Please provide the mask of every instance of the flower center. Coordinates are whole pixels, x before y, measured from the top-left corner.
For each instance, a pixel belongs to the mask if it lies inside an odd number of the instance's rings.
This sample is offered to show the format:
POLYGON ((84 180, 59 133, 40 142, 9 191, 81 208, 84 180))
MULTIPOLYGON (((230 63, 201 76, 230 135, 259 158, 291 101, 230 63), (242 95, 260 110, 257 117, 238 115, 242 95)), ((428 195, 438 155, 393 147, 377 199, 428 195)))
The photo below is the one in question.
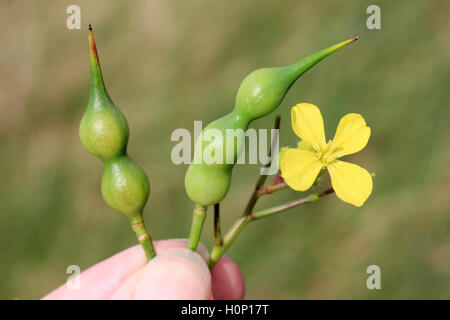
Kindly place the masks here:
POLYGON ((318 152, 317 153, 317 159, 322 163, 323 167, 326 167, 329 163, 333 162, 336 158, 336 156, 335 152, 330 151, 330 145, 331 141, 329 141, 325 147, 318 152))

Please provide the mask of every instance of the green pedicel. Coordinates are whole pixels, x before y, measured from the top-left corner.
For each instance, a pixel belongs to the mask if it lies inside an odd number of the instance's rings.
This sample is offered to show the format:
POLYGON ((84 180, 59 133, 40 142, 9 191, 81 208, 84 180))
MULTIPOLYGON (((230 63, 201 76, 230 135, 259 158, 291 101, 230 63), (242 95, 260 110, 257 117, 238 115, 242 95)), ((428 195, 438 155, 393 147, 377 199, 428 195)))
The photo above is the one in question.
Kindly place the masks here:
POLYGON ((103 161, 104 169, 101 186, 103 198, 109 206, 126 217, 129 221, 138 239, 145 251, 148 261, 155 256, 151 238, 145 228, 142 215, 143 209, 149 197, 150 187, 148 178, 144 171, 133 162, 127 154, 127 147, 129 132, 127 121, 121 112, 113 103, 106 90, 103 80, 96 47, 91 27, 89 26, 91 85, 90 97, 87 109, 81 121, 79 132, 82 143, 89 152, 103 161))
POLYGON ((201 159, 204 149, 214 143, 218 150, 222 149, 223 160, 222 164, 192 163, 187 170, 185 178, 185 185, 186 191, 191 200, 196 204, 189 248, 195 250, 198 242, 199 232, 205 215, 207 206, 216 204, 225 198, 230 187, 232 172, 244 141, 240 138, 235 145, 232 154, 234 158, 231 164, 227 164, 226 159, 227 152, 226 129, 239 129, 246 130, 251 122, 272 112, 278 107, 289 89, 300 76, 324 58, 348 44, 359 39, 355 37, 315 53, 289 66, 258 69, 247 76, 241 84, 238 91, 234 110, 220 119, 214 121, 205 127, 195 146, 194 159, 201 159), (221 132, 223 139, 217 139, 205 140, 203 134, 210 129, 216 129, 221 132))

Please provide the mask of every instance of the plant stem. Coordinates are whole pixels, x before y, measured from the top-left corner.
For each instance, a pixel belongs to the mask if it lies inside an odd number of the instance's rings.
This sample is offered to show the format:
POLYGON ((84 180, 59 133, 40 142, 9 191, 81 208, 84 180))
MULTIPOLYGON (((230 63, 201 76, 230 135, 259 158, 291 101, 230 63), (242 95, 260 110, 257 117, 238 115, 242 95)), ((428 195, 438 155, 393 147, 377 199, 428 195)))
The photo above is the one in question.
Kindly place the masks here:
POLYGON ((211 270, 225 252, 244 228, 251 220, 250 215, 246 215, 237 220, 234 224, 226 234, 224 238, 223 246, 214 246, 211 252, 209 262, 209 267, 211 270))
POLYGON ((317 201, 322 196, 334 192, 332 188, 320 193, 314 193, 306 197, 289 202, 281 205, 266 209, 255 212, 255 213, 251 214, 251 221, 256 220, 275 214, 295 207, 300 205, 317 201))
POLYGON ((191 250, 195 252, 197 248, 200 238, 203 226, 206 216, 206 207, 198 204, 195 204, 195 206, 193 212, 193 217, 190 235, 187 247, 191 250))
POLYGON ((155 258, 156 254, 153 246, 151 237, 149 233, 147 231, 144 224, 142 216, 139 217, 131 220, 130 219, 130 223, 132 228, 135 233, 137 238, 141 245, 146 255, 148 261, 150 261, 154 256, 155 258))
POLYGON ((268 194, 270 194, 280 190, 284 189, 288 187, 288 186, 284 181, 282 182, 277 184, 271 185, 266 186, 268 187, 261 188, 257 191, 258 197, 268 194))
POLYGON ((333 193, 335 191, 331 188, 319 193, 314 193, 303 198, 277 206, 252 213, 248 215, 243 216, 237 220, 224 237, 224 241, 223 245, 219 247, 215 246, 211 252, 210 257, 209 263, 209 267, 211 270, 214 266, 248 223, 286 210, 296 207, 303 204, 314 202, 318 200, 322 197, 329 194, 333 193))
POLYGON ((221 235, 220 222, 220 204, 218 203, 214 205, 214 246, 222 246, 223 244, 223 240, 221 235))
POLYGON ((260 176, 256 184, 252 194, 250 197, 250 198, 244 211, 243 216, 249 215, 253 209, 259 197, 258 196, 258 192, 265 181, 267 177, 266 175, 260 175, 260 176))
MULTIPOLYGON (((252 194, 250 198, 244 211, 243 216, 249 215, 252 211, 259 197, 258 193, 261 188, 264 184, 267 178, 267 175, 260 175, 252 194)), ((270 149, 269 150, 269 157, 271 157, 273 148, 275 148, 277 139, 278 139, 278 131, 280 127, 280 123, 281 117, 278 115, 275 120, 274 130, 275 129, 277 130, 273 138, 270 149)), ((272 160, 271 158, 270 161, 264 166, 266 167, 270 167, 272 160)))

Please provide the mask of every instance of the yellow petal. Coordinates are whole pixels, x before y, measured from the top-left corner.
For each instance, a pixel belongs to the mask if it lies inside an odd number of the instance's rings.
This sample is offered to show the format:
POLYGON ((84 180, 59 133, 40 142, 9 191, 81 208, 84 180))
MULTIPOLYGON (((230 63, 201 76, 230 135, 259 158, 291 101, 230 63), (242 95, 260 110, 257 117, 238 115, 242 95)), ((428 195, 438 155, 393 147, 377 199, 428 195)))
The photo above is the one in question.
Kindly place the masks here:
POLYGON ((335 191, 337 196, 342 200, 358 207, 362 206, 372 192, 373 184, 371 174, 365 169, 357 165, 351 163, 335 160, 327 166, 331 178, 332 186, 335 191))
POLYGON ((320 149, 325 147, 325 136, 323 120, 320 110, 314 105, 306 103, 298 104, 291 109, 291 115, 292 127, 297 136, 304 140, 312 146, 316 151, 322 150, 320 149))
POLYGON ((280 155, 280 167, 281 175, 289 187, 298 191, 305 191, 311 187, 319 173, 322 167, 322 163, 317 158, 316 154, 313 152, 296 149, 283 149, 280 155))
POLYGON ((300 140, 297 144, 297 149, 309 151, 314 152, 314 150, 311 145, 304 140, 300 140))
POLYGON ((331 143, 330 148, 330 152, 335 152, 337 157, 339 157, 350 154, 355 153, 363 149, 366 145, 369 139, 371 131, 369 127, 366 126, 366 122, 360 114, 351 113, 344 116, 340 121, 334 137, 331 143))

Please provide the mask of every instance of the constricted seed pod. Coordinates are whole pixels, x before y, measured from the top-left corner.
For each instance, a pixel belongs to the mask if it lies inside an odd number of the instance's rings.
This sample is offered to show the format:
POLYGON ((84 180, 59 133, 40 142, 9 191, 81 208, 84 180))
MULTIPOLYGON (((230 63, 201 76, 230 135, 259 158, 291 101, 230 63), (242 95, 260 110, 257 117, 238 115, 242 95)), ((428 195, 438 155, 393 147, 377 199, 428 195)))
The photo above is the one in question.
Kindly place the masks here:
POLYGON ((138 219, 142 214, 143 209, 149 197, 150 187, 148 179, 144 171, 138 166, 137 166, 126 154, 111 161, 104 161, 105 168, 102 179, 102 193, 104 198, 108 205, 118 212, 130 219, 138 219))
POLYGON ((91 85, 90 96, 88 106, 80 124, 79 133, 82 143, 89 152, 103 161, 104 169, 101 186, 103 198, 109 206, 127 218, 130 222, 149 259, 155 256, 150 236, 145 229, 142 216, 143 209, 147 202, 150 191, 150 185, 146 174, 138 165, 133 162, 127 154, 127 147, 129 135, 128 123, 119 109, 115 106, 105 88, 96 47, 91 26, 89 27, 90 61, 91 85))
POLYGON ((218 163, 192 163, 187 170, 185 178, 185 188, 188 195, 197 206, 204 207, 219 203, 227 194, 230 187, 232 171, 243 146, 243 137, 239 138, 235 137, 237 144, 226 140, 226 129, 239 129, 246 130, 251 122, 272 112, 279 106, 289 89, 300 76, 324 58, 346 45, 359 39, 356 37, 332 46, 315 53, 293 64, 283 67, 263 68, 250 73, 242 82, 237 93, 235 107, 232 112, 219 119, 214 121, 204 128, 195 146, 194 159, 202 159, 205 148, 211 149, 222 150, 222 161, 218 163), (211 129, 216 129, 223 133, 221 137, 205 138, 205 133, 211 129), (228 152, 234 159, 227 159, 227 145, 234 145, 234 150, 228 152))

